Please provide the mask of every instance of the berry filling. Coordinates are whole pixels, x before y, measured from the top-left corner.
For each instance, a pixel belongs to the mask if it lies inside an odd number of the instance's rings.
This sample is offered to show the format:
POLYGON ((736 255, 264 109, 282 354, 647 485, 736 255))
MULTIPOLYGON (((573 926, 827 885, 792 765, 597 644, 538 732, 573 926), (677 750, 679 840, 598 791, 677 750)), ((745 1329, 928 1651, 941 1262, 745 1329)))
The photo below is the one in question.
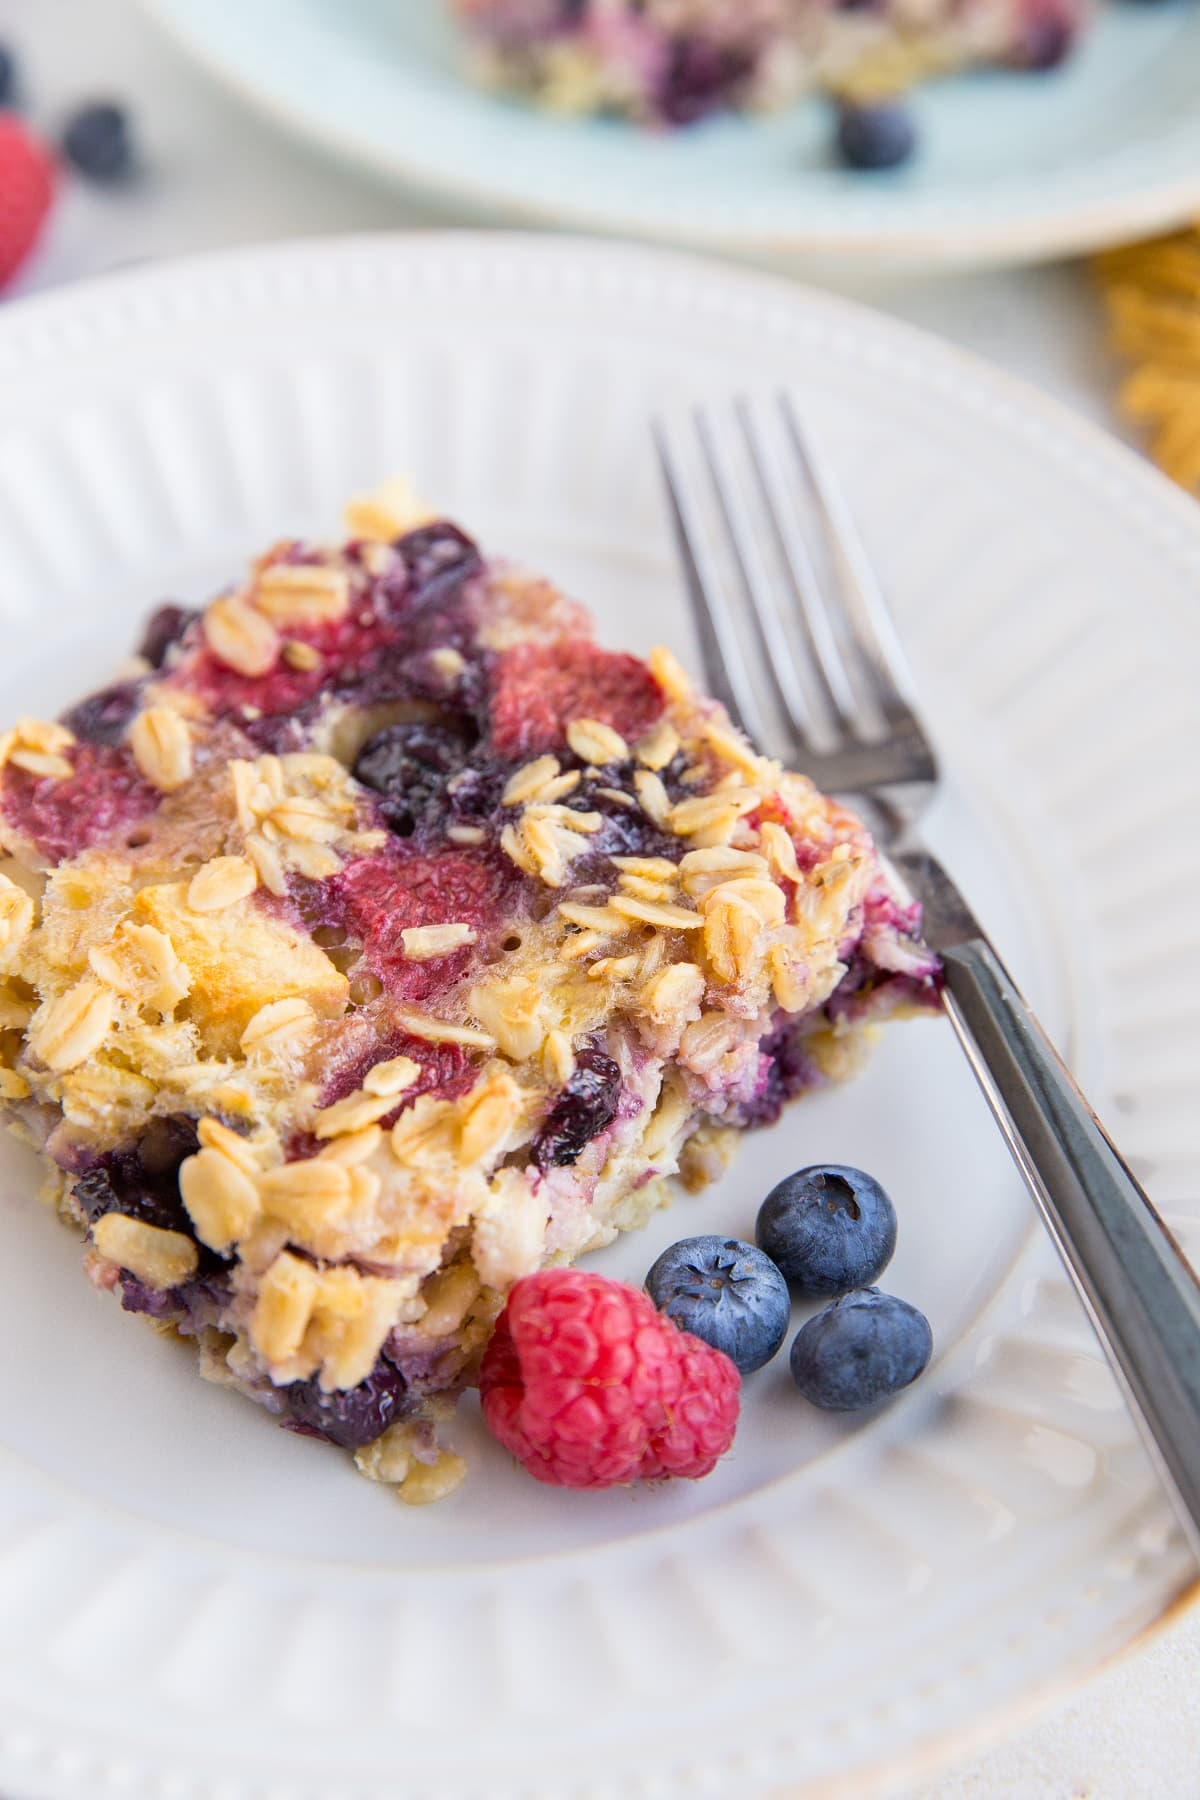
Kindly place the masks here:
MULTIPOLYGON (((282 657, 264 675, 246 676, 227 667, 197 636, 192 655, 173 677, 198 694, 214 717, 236 717, 254 742, 276 752, 302 747, 319 707, 332 696, 369 706, 417 697, 430 691, 429 651, 456 647, 463 656, 471 649, 475 622, 474 579, 483 567, 477 547, 454 526, 441 522, 397 539, 393 557, 381 573, 357 572, 349 611, 336 620, 290 628, 288 636, 316 654, 313 667, 299 667, 282 657)), ((272 555, 271 564, 302 564, 314 558, 298 544, 272 555)), ((347 559, 361 562, 362 546, 351 546, 347 559)))
POLYGON ((325 1391, 316 1378, 290 1384, 284 1391, 290 1425, 347 1449, 358 1449, 379 1437, 386 1429, 413 1409, 407 1398, 407 1385, 401 1372, 385 1357, 381 1357, 368 1377, 356 1387, 344 1390, 325 1391))
POLYGON ((137 652, 155 670, 163 668, 169 652, 183 639, 186 630, 202 616, 196 611, 168 603, 159 606, 150 616, 137 652))
POLYGON ((786 1104, 803 1093, 821 1085, 823 1077, 805 1047, 805 1040, 811 1029, 811 1022, 788 1019, 761 1041, 762 1074, 754 1097, 739 1109, 739 1123, 747 1129, 776 1123, 786 1104))
POLYGON ((675 39, 671 44, 657 97, 657 105, 663 119, 674 126, 690 124, 725 106, 736 105, 738 94, 753 71, 754 58, 746 53, 733 51, 699 36, 691 35, 675 39))
POLYGON ((475 958, 487 957, 500 933, 513 918, 520 879, 512 864, 494 851, 446 848, 434 855, 427 855, 400 839, 384 853, 352 862, 322 886, 322 911, 328 926, 344 929, 349 939, 362 944, 363 961, 392 997, 410 1006, 430 1006, 437 995, 460 982, 475 958), (411 960, 402 934, 410 928, 462 923, 472 929, 475 941, 426 960, 411 960))
POLYGON ((570 721, 584 717, 609 725, 632 744, 660 718, 664 704, 662 690, 644 663, 628 654, 608 652, 587 639, 569 639, 552 645, 522 644, 502 654, 493 669, 490 714, 492 744, 497 754, 516 761, 563 746, 570 721))
POLYGON ((73 765, 72 775, 61 779, 37 776, 11 765, 4 770, 3 807, 5 818, 15 831, 35 845, 39 853, 50 862, 60 862, 88 848, 114 840, 156 811, 160 797, 139 773, 129 751, 105 742, 94 744, 83 741, 66 752, 73 765))
POLYGON ((141 705, 142 683, 128 681, 115 684, 90 696, 62 716, 62 723, 79 738, 93 744, 115 747, 123 743, 130 724, 141 705))
MULTIPOLYGON (((153 1227, 185 1235, 196 1243, 198 1255, 197 1276, 201 1281, 224 1270, 227 1260, 199 1242, 180 1193, 178 1174, 181 1164, 200 1146, 193 1120, 183 1115, 155 1119, 134 1146, 106 1153, 76 1177, 72 1197, 90 1228, 108 1213, 119 1213, 153 1227)), ((180 1309, 179 1290, 146 1289, 125 1271, 122 1280, 125 1310, 151 1312, 157 1317, 167 1317, 180 1309)))
POLYGON ((412 836, 428 816, 439 823, 445 811, 445 789, 450 778, 461 770, 478 733, 473 721, 462 714, 432 722, 419 721, 389 726, 369 739, 354 765, 355 778, 381 796, 379 810, 391 830, 399 837, 412 836))
POLYGON ((574 1071, 549 1113, 533 1145, 532 1158, 541 1170, 574 1164, 587 1144, 607 1128, 616 1114, 620 1092, 620 1070, 614 1060, 595 1046, 578 1052, 574 1071))

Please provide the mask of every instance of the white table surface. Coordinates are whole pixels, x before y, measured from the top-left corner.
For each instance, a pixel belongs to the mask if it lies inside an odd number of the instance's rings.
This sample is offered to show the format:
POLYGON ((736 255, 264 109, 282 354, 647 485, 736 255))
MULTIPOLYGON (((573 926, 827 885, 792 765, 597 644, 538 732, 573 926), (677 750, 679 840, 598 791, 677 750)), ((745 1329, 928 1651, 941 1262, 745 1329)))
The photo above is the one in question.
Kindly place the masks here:
MULTIPOLYGON (((131 104, 144 150, 145 173, 127 189, 105 192, 69 183, 42 248, 16 287, 26 293, 139 261, 250 241, 347 231, 452 224, 456 222, 321 160, 315 153, 277 135, 181 62, 129 0, 0 0, 0 38, 20 52, 33 116, 47 131, 80 98, 114 95, 131 104)), ((1200 1800, 1200 1615, 1196 1611, 1103 1674, 1084 1691, 962 1765, 914 1785, 898 1773, 890 1792, 914 1800, 1200 1800)), ((1112 429, 1110 397, 1115 375, 1086 273, 1076 266, 857 287, 858 296, 988 358, 1112 429)))

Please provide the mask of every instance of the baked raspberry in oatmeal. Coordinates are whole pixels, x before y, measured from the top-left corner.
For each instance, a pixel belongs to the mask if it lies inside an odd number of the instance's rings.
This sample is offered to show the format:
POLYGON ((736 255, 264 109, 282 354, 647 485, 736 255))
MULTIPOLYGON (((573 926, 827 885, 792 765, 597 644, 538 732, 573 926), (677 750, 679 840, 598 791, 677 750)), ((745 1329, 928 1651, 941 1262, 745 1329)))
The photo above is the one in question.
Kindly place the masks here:
POLYGON ((856 818, 758 754, 663 650, 644 661, 596 645, 585 613, 545 581, 485 559, 470 539, 392 485, 348 508, 349 540, 338 548, 279 542, 201 614, 161 609, 128 676, 53 723, 22 720, 0 740, 0 1093, 11 1125, 46 1156, 48 1196, 85 1235, 92 1282, 197 1343, 203 1373, 238 1387, 295 1429, 355 1451, 361 1470, 422 1501, 454 1486, 462 1466, 436 1435, 477 1368, 509 1288, 547 1262, 570 1261, 644 1221, 676 1176, 695 1188, 718 1171, 738 1129, 772 1120, 791 1097, 842 1070, 864 1020, 937 998, 937 968, 856 818))

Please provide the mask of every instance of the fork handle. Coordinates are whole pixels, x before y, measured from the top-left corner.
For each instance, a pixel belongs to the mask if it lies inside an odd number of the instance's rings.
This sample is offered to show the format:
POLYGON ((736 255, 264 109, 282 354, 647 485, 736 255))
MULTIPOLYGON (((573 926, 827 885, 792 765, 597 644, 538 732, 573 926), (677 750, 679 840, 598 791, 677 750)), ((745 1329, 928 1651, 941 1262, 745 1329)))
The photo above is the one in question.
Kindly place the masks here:
POLYGON ((991 945, 981 934, 943 949, 946 1010, 991 1108, 1139 1420, 1152 1455, 1174 1499, 1194 1549, 1200 1557, 1200 1285, 1176 1242, 1129 1170, 991 945))

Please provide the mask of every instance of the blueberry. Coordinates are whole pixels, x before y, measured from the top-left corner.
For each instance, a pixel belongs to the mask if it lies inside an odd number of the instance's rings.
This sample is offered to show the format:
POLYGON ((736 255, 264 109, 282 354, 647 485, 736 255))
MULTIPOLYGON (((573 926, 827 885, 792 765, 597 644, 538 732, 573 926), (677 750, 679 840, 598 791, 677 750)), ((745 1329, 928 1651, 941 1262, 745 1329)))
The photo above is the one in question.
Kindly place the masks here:
POLYGON ((833 1165, 808 1167, 787 1177, 771 1191, 758 1212, 755 1241, 802 1295, 828 1296, 871 1285, 885 1269, 895 1250, 897 1227, 895 1210, 889 1196, 874 1179, 852 1166, 833 1165))
POLYGON ((803 1395, 813 1404, 831 1411, 853 1411, 907 1387, 925 1369, 932 1353, 932 1333, 927 1319, 918 1309, 891 1295, 869 1288, 843 1295, 806 1322, 793 1341, 790 1354, 791 1375, 803 1395))
POLYGON ((406 533, 395 542, 408 574, 408 597, 411 603, 423 608, 437 602, 443 602, 457 593, 468 579, 482 569, 482 559, 476 544, 456 527, 444 520, 406 533))
POLYGON ((839 107, 836 134, 836 145, 841 158, 849 167, 865 170, 880 170, 892 168, 906 161, 913 153, 916 143, 915 127, 909 110, 894 102, 866 105, 842 102, 839 107))
MULTIPOLYGON (((150 1225, 195 1237, 193 1225, 179 1192, 178 1171, 182 1162, 200 1147, 194 1121, 184 1115, 152 1119, 138 1141, 130 1148, 108 1152, 74 1180, 72 1196, 90 1226, 109 1212, 119 1212, 150 1225)), ((198 1273, 203 1276, 219 1271, 227 1259, 198 1243, 198 1273)))
POLYGON ((120 1281, 120 1302, 123 1310, 144 1315, 156 1320, 169 1320, 181 1311, 181 1302, 179 1290, 165 1290, 153 1287, 129 1275, 120 1281))
POLYGON ((539 1169, 573 1164, 587 1144, 608 1126, 616 1112, 620 1088, 620 1072, 617 1064, 597 1047, 581 1049, 576 1058, 576 1066, 568 1082, 551 1109, 532 1147, 533 1160, 539 1169))
POLYGON ((791 1303, 786 1282, 776 1265, 760 1250, 740 1240, 714 1235, 702 1235, 678 1241, 657 1258, 646 1279, 647 1291, 657 1307, 680 1326, 726 1354, 743 1374, 759 1369, 777 1353, 786 1333, 791 1303))
POLYGON ((97 744, 116 745, 122 742, 139 704, 140 688, 136 682, 121 682, 91 695, 63 716, 63 723, 80 739, 97 744))
POLYGON ((132 143, 127 112, 114 102, 98 101, 80 106, 67 121, 62 140, 63 154, 78 172, 96 181, 107 182, 120 180, 131 171, 133 159, 132 143))
POLYGON ((468 765, 454 778, 445 793, 448 822, 482 823, 501 808, 501 797, 512 771, 509 766, 484 762, 484 766, 468 765))
POLYGON ((91 1225, 107 1212, 119 1211, 154 1226, 192 1234, 191 1223, 179 1193, 178 1174, 179 1165, 200 1146, 193 1121, 182 1116, 152 1120, 134 1147, 107 1153, 74 1182, 73 1196, 91 1225))
POLYGON ((17 61, 14 53, 6 46, 0 43, 0 106, 8 107, 15 103, 18 81, 17 61))
POLYGON ((672 41, 657 98, 659 109, 664 119, 675 125, 689 124, 730 103, 751 72, 753 65, 751 58, 698 36, 682 36, 672 41))
POLYGON ((1068 21, 1050 12, 1033 15, 1027 20, 1009 59, 1014 67, 1033 72, 1047 71, 1061 65, 1074 45, 1074 29, 1068 21))
POLYGON ((381 1357, 363 1382, 348 1390, 323 1391, 316 1377, 288 1385, 286 1396, 290 1419, 343 1448, 355 1449, 372 1442, 407 1410, 405 1379, 390 1361, 381 1357))
POLYGON ((819 1069, 806 1048, 806 1037, 792 1019, 761 1041, 760 1050, 767 1063, 766 1072, 756 1093, 739 1108, 739 1120, 745 1129, 774 1123, 780 1116, 785 1104, 804 1091, 820 1086, 822 1078, 819 1069))
POLYGON ((466 720, 448 719, 442 722, 414 721, 385 728, 366 741, 354 767, 355 778, 382 796, 382 810, 391 828, 399 836, 411 836, 433 802, 441 800, 447 780, 462 767, 471 746, 474 727, 466 720))
POLYGON ((200 617, 199 612, 183 608, 174 604, 164 604, 155 609, 147 621, 138 652, 154 669, 161 669, 169 651, 182 637, 190 624, 200 617))

